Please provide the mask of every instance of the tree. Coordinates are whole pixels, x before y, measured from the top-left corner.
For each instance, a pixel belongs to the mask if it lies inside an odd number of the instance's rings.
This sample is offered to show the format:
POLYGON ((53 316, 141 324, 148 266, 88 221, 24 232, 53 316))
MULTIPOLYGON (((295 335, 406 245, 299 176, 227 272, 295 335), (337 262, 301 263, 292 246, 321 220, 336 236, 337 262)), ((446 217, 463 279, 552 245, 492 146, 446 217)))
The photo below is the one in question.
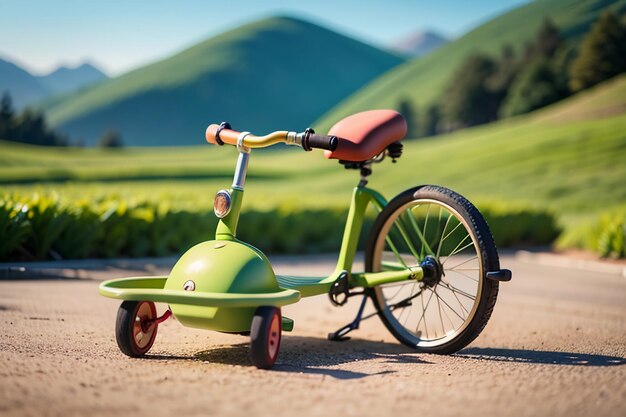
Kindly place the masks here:
POLYGON ((419 136, 424 137, 434 136, 438 134, 438 128, 441 118, 441 113, 439 105, 433 104, 427 108, 422 117, 419 124, 420 129, 419 136))
POLYGON ((566 69, 572 58, 572 47, 564 42, 556 25, 549 19, 545 19, 537 31, 534 40, 526 44, 524 53, 521 60, 517 61, 502 59, 498 64, 498 71, 491 86, 494 92, 500 100, 498 114, 500 118, 522 114, 547 105, 566 97, 569 93, 567 86, 568 80, 566 69))
POLYGON ((0 139, 9 139, 11 136, 12 126, 14 115, 14 110, 12 105, 12 101, 9 93, 5 92, 2 97, 0 104, 0 139))
POLYGON ((577 91, 588 88, 616 75, 626 71, 626 28, 611 12, 604 12, 585 37, 582 44, 579 56, 574 60, 570 68, 570 81, 569 85, 572 91, 577 91))
POLYGON ((121 137, 118 132, 112 129, 108 129, 103 135, 98 142, 98 146, 108 148, 119 148, 123 147, 123 143, 121 137))
POLYGON ((27 108, 14 119, 14 129, 12 130, 10 140, 37 145, 46 146, 67 146, 67 138, 48 129, 44 115, 40 112, 27 108))
POLYGON ((551 58, 563 43, 563 41, 560 35, 558 27, 553 23, 551 19, 547 18, 542 23, 542 24, 537 32, 534 47, 534 53, 535 57, 551 58))
POLYGON ((18 139, 22 142, 37 145, 48 145, 45 129, 45 122, 42 115, 28 108, 27 108, 15 118, 15 128, 12 134, 12 138, 18 139))
POLYGON ((398 105, 398 112, 403 115, 407 123, 407 131, 406 138, 415 138, 419 136, 418 131, 417 114, 413 107, 412 103, 407 99, 401 99, 398 105))
POLYGON ((529 112, 555 102, 567 96, 568 92, 564 85, 560 83, 548 59, 543 59, 526 66, 521 73, 517 76, 510 89, 509 93, 504 101, 500 110, 500 117, 506 117, 513 116, 529 112))
POLYGON ((488 89, 494 94, 494 103, 498 108, 508 93, 509 90, 520 69, 520 60, 516 59, 515 53, 511 45, 506 44, 502 49, 500 58, 496 64, 496 68, 494 73, 487 81, 488 89))
POLYGON ((60 134, 53 132, 47 127, 44 115, 41 113, 28 108, 24 109, 20 114, 16 114, 12 106, 12 102, 9 94, 5 93, 0 101, 0 139, 24 143, 47 146, 67 146, 67 138, 60 134))
POLYGON ((556 82, 560 89, 570 95, 571 91, 569 87, 570 79, 569 69, 577 54, 577 44, 573 43, 565 43, 559 48, 551 59, 551 66, 556 78, 556 82))
POLYGON ((443 116, 452 129, 486 123, 495 120, 497 116, 497 104, 494 96, 488 85, 488 79, 494 74, 495 64, 492 59, 484 55, 470 55, 457 70, 449 82, 445 92, 442 107, 443 116))

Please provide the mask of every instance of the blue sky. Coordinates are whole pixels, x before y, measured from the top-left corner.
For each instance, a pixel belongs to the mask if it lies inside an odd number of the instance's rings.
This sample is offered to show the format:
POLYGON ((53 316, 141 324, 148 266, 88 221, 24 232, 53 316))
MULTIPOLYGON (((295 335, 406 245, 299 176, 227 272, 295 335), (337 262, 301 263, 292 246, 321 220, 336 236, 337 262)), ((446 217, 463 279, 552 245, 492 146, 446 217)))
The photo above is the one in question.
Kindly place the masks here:
POLYGON ((522 4, 529 0, 430 0, 388 0, 384 1, 350 0, 315 0, 299 1, 277 0, 204 0, 149 0, 103 0, 99 1, 77 0, 1 0, 0 5, 0 56, 13 60, 34 73, 43 73, 51 70, 60 64, 74 65, 85 60, 91 60, 110 74, 115 75, 166 56, 206 38, 252 20, 278 14, 288 14, 307 19, 379 46, 385 46, 393 41, 419 29, 431 29, 452 37, 458 36, 489 18, 522 4))

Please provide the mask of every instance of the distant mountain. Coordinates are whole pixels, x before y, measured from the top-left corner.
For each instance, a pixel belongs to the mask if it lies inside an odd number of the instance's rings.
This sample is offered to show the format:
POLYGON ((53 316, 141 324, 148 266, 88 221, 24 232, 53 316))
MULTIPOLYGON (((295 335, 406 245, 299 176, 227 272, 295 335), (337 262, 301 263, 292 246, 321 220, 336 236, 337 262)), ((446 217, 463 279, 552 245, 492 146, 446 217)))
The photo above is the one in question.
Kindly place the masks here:
POLYGON ((369 84, 339 104, 316 122, 313 126, 320 131, 325 131, 337 120, 347 115, 370 108, 397 108, 399 101, 409 101, 415 109, 421 111, 440 98, 448 80, 470 53, 483 53, 498 57, 504 45, 509 45, 521 54, 524 43, 533 38, 544 19, 549 18, 559 27, 560 32, 565 39, 572 42, 578 42, 602 12, 609 10, 619 16, 626 14, 626 0, 536 0, 497 16, 422 58, 410 61, 393 69, 369 84))
POLYGON ((77 90, 87 85, 100 81, 108 79, 107 75, 90 63, 82 63, 84 64, 71 68, 62 66, 47 75, 37 77, 45 88, 52 94, 56 94, 69 92, 77 90))
POLYGON ((9 92, 11 96, 14 107, 21 108, 26 105, 42 99, 47 96, 48 92, 38 79, 25 70, 14 64, 6 60, 0 59, 0 95, 9 92))
POLYGON ((10 95, 15 108, 19 109, 55 95, 75 91, 88 85, 108 78, 103 72, 91 64, 85 63, 74 68, 61 67, 44 76, 34 76, 24 69, 9 61, 0 59, 0 95, 7 91, 10 95))
POLYGON ((275 130, 303 130, 336 103, 390 69, 403 62, 403 58, 305 21, 288 17, 275 17, 254 22, 208 39, 171 57, 78 92, 49 105, 49 121, 72 137, 81 137, 92 146, 105 131, 111 128, 119 131, 125 144, 137 146, 176 145, 197 145, 204 141, 204 130, 209 123, 227 121, 235 128, 262 134, 275 130))
POLYGON ((433 51, 449 42, 449 40, 443 36, 435 32, 429 31, 419 31, 401 39, 391 45, 391 49, 409 56, 417 57, 418 56, 422 56, 433 51))

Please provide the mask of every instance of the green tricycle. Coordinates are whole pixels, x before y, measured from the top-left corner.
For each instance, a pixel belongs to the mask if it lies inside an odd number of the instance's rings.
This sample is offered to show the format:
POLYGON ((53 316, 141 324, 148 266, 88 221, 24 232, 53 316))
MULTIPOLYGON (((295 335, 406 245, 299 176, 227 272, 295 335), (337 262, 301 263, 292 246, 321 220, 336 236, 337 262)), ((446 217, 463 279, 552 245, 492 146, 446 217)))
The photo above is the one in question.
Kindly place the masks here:
POLYGON ((361 296, 358 314, 352 322, 329 335, 330 341, 348 340, 347 334, 358 328, 362 320, 377 315, 398 341, 421 352, 448 354, 458 351, 475 339, 485 326, 495 306, 500 281, 511 280, 511 271, 500 268, 497 250, 487 224, 477 209, 461 195, 443 187, 426 185, 408 189, 388 201, 379 193, 365 186, 374 164, 390 157, 394 163, 402 154, 402 141, 408 128, 403 115, 391 110, 373 110, 354 114, 336 123, 326 135, 318 135, 310 128, 301 133, 280 131, 261 137, 233 130, 228 123, 210 125, 205 132, 208 143, 235 146, 239 153, 232 188, 216 192, 213 211, 219 219, 214 240, 199 243, 180 257, 168 276, 124 278, 105 281, 98 287, 101 295, 122 300, 116 319, 116 339, 121 352, 132 357, 141 357, 153 346, 159 323, 172 316, 185 326, 250 336, 250 358, 255 367, 269 369, 274 365, 279 352, 282 331, 292 331, 295 322, 281 314, 281 307, 296 302, 303 298, 327 293, 333 305, 342 306, 353 296, 361 296), (327 158, 337 159, 345 168, 360 171, 360 181, 353 191, 336 268, 331 275, 320 277, 276 275, 267 257, 255 247, 236 238, 247 170, 251 149, 268 147, 279 143, 298 146, 307 151, 323 149, 327 158), (364 272, 353 271, 353 263, 367 208, 371 205, 378 212, 365 245, 364 272), (363 317, 364 308, 369 298, 374 304, 376 312, 363 317), (169 307, 163 315, 157 317, 156 302, 166 303, 169 307))

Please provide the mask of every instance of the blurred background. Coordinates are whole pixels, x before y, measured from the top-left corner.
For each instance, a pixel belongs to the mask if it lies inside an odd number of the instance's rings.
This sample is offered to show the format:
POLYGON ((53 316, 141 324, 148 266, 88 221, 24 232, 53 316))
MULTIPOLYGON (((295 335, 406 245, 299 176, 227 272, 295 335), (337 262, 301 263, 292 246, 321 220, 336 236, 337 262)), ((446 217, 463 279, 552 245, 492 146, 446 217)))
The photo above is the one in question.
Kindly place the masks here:
MULTIPOLYGON (((406 117, 410 130, 399 162, 376 165, 369 184, 390 198, 406 188, 428 183, 449 187, 471 199, 485 215, 500 247, 542 247, 612 258, 626 257, 626 0, 388 1, 365 7, 358 0, 295 3, 287 1, 84 2, 64 1, 3 1, 0 7, 0 261, 161 256, 181 253, 196 242, 212 238, 216 221, 212 211, 213 193, 230 185, 237 151, 206 145, 203 132, 208 124, 229 121, 235 130, 264 134, 277 130, 303 130, 309 126, 324 134, 336 121, 357 111, 393 107, 406 117)), ((338 249, 352 186, 358 183, 358 174, 315 152, 281 148, 253 152, 239 237, 271 253, 329 252, 338 249)))

